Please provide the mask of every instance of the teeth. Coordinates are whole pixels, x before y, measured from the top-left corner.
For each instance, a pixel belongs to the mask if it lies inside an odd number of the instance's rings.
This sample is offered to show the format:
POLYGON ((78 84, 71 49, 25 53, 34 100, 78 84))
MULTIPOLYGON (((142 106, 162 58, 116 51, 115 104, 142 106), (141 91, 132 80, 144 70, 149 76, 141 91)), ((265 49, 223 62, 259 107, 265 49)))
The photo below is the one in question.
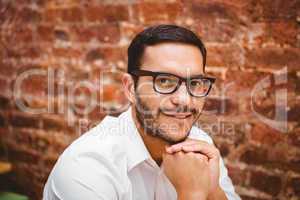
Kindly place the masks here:
POLYGON ((171 116, 177 118, 183 119, 188 117, 192 114, 187 114, 179 115, 181 114, 178 115, 170 113, 165 113, 166 115, 171 116))

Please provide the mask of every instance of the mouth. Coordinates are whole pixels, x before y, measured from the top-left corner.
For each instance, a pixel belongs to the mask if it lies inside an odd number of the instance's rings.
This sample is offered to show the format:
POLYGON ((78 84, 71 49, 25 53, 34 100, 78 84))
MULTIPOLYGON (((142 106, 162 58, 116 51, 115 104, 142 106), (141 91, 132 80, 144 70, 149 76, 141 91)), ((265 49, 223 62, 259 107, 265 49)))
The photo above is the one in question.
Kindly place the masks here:
POLYGON ((184 119, 188 118, 192 116, 192 113, 182 113, 168 112, 163 112, 163 114, 169 117, 180 119, 184 119))

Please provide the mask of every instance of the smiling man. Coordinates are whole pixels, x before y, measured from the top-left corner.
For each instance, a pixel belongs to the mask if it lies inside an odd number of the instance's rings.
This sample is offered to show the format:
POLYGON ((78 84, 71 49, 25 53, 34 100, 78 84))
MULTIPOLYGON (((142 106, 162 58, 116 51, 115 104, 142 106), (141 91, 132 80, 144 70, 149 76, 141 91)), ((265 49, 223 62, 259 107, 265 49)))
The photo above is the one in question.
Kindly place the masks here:
POLYGON ((240 199, 234 190, 233 186, 218 150, 213 144, 212 139, 204 132, 193 125, 201 114, 205 100, 213 84, 215 79, 205 74, 206 50, 201 40, 190 30, 174 25, 160 25, 148 28, 134 38, 128 49, 128 73, 124 75, 123 82, 125 94, 131 103, 131 107, 117 118, 108 116, 97 126, 71 144, 59 158, 50 175, 44 189, 43 200, 50 200, 58 199, 65 200, 80 200, 85 199, 98 200, 173 200, 177 199, 184 200, 227 199, 231 200, 240 199))

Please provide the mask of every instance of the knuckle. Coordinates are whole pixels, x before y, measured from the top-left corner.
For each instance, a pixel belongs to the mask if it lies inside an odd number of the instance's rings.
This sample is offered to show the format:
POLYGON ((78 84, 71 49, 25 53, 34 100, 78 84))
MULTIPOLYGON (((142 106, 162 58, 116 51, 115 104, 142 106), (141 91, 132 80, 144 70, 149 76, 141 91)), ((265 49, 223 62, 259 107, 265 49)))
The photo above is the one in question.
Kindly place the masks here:
POLYGON ((175 155, 180 157, 184 155, 185 154, 181 151, 180 151, 176 153, 175 154, 175 155))
POLYGON ((193 152, 189 152, 187 153, 186 154, 186 155, 191 157, 195 155, 194 154, 193 152))
POLYGON ((221 154, 219 149, 215 148, 215 153, 219 158, 221 154))

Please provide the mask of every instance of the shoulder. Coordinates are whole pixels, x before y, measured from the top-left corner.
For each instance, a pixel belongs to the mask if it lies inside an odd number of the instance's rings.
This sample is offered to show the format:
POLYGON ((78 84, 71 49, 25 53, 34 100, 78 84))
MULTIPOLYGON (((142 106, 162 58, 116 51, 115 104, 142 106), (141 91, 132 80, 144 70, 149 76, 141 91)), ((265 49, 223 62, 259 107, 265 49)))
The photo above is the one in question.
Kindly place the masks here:
POLYGON ((107 116, 98 125, 87 132, 74 141, 64 152, 60 157, 59 161, 63 163, 67 162, 69 163, 73 161, 80 162, 85 159, 93 160, 93 162, 97 162, 103 164, 109 164, 119 168, 123 168, 126 164, 127 153, 126 144, 128 142, 128 138, 123 129, 121 128, 122 124, 119 119, 115 117, 107 116))
POLYGON ((120 154, 123 150, 125 154, 124 143, 127 139, 123 132, 120 128, 120 123, 118 118, 107 116, 96 126, 81 136, 71 143, 69 147, 65 150, 61 157, 80 157, 84 155, 91 154, 100 155, 110 160, 110 159, 114 158, 115 154, 120 154))
MULTIPOLYGON (((113 117, 106 117, 101 123, 74 141, 62 154, 57 161, 48 179, 45 191, 51 191, 57 196, 62 195, 71 195, 67 197, 72 197, 74 191, 83 191, 82 195, 86 197, 90 196, 95 197, 98 195, 98 191, 103 194, 107 192, 116 195, 123 191, 127 184, 125 179, 127 172, 127 158, 123 140, 127 140, 118 129, 118 119, 113 117)), ((66 200, 71 198, 62 198, 66 200)))

